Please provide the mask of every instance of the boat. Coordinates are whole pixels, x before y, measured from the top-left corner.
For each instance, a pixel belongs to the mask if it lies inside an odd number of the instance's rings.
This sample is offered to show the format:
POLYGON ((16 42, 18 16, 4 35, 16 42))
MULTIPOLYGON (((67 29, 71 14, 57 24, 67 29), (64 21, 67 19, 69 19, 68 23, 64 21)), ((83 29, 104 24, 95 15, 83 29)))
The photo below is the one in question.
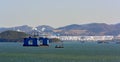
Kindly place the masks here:
POLYGON ((55 48, 63 48, 65 47, 58 45, 60 46, 56 45, 55 48))
POLYGON ((55 46, 55 48, 64 48, 63 45, 63 41, 61 41, 61 44, 55 46))

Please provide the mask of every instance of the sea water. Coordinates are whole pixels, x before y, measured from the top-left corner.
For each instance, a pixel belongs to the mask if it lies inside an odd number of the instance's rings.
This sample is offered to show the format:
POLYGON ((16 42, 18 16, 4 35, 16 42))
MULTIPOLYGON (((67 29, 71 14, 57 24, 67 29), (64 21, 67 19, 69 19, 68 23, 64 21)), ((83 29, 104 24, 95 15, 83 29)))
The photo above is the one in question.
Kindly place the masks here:
POLYGON ((50 46, 48 47, 38 46, 40 47, 23 47, 22 45, 23 43, 1 42, 0 45, 0 62, 120 62, 120 44, 116 44, 115 42, 111 43, 107 43, 107 44, 105 43, 99 44, 96 42, 88 42, 82 43, 78 41, 65 41, 64 43, 63 41, 64 48, 55 48, 55 45, 59 43, 50 43, 50 46))

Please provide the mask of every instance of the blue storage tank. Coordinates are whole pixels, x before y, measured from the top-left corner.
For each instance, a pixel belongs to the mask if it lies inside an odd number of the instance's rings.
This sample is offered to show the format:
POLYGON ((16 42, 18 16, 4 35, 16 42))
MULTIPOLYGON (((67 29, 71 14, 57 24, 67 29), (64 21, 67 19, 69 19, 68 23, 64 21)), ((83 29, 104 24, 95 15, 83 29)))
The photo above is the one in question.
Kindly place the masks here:
POLYGON ((38 46, 37 42, 37 38, 33 38, 29 37, 30 38, 24 38, 24 42, 23 46, 38 46), (28 43, 31 41, 32 41, 32 44, 28 43))
POLYGON ((49 39, 47 38, 40 37, 39 40, 42 40, 42 42, 41 46, 49 46, 48 43, 49 43, 49 39))

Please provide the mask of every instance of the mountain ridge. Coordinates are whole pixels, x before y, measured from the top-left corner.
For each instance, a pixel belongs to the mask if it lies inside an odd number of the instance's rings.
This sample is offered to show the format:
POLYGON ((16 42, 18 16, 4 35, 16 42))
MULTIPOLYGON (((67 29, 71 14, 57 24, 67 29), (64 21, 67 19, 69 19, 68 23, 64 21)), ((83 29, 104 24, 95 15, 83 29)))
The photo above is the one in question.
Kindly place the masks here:
POLYGON ((52 34, 56 35, 60 34, 58 35, 79 35, 77 36, 82 35, 89 35, 87 36, 94 35, 119 35, 120 33, 120 23, 116 24, 112 24, 100 23, 90 23, 88 24, 81 24, 83 25, 77 24, 72 24, 56 28, 50 27, 52 26, 44 25, 40 25, 36 27, 35 26, 33 30, 33 27, 26 25, 18 26, 7 28, 0 28, 0 32, 2 32, 8 30, 12 30, 26 32, 26 33, 33 32, 35 30, 41 33, 44 33, 54 35, 52 34))

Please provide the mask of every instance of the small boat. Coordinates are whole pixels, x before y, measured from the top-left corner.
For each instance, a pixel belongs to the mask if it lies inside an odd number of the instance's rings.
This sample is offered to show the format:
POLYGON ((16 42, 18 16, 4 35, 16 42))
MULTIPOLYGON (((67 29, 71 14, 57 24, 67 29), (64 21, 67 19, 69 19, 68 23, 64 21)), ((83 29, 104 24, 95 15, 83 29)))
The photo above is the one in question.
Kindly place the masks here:
POLYGON ((38 46, 50 46, 48 44, 46 45, 41 44, 38 46))
POLYGON ((55 48, 65 48, 62 46, 55 46, 55 48))
POLYGON ((55 48, 64 48, 63 45, 63 41, 61 41, 60 44, 55 46, 55 48))
POLYGON ((55 48, 63 48, 65 47, 58 45, 60 46, 56 45, 55 48))

